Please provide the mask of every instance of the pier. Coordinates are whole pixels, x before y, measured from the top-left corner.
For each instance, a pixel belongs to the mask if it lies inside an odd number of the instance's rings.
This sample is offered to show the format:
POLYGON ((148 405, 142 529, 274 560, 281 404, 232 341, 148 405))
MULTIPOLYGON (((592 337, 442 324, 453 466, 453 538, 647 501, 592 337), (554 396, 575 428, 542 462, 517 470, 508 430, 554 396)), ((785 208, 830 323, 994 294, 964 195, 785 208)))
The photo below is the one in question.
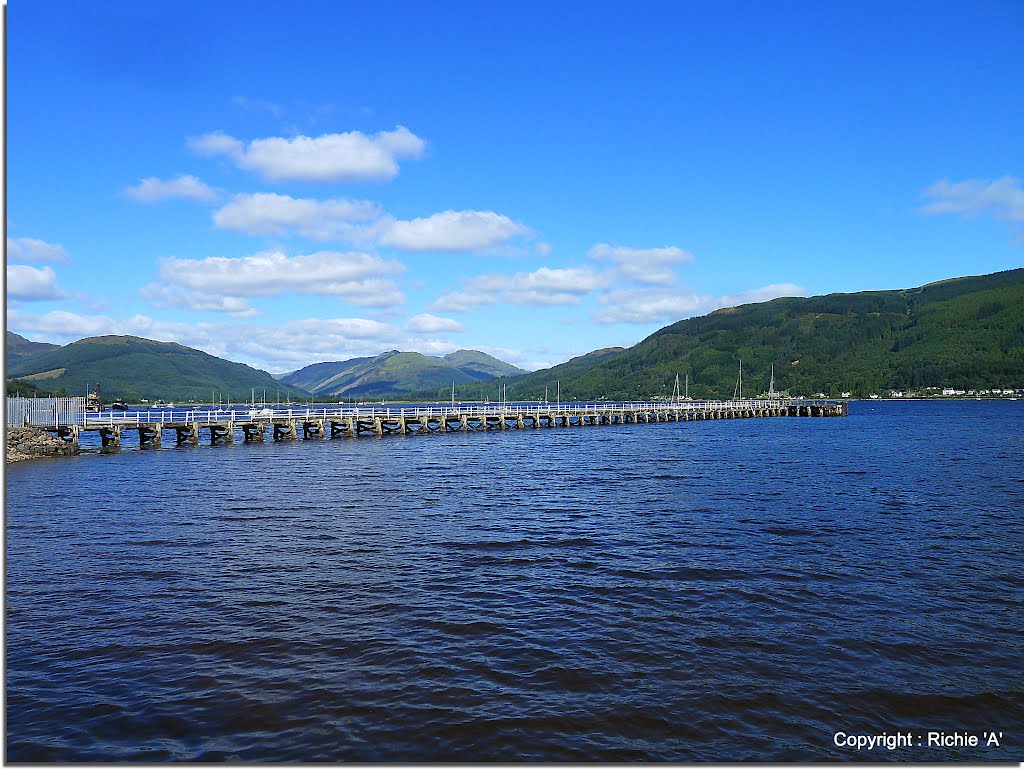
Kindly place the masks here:
POLYGON ((165 410, 154 409, 77 415, 69 423, 40 425, 63 440, 77 445, 83 432, 98 432, 103 451, 119 451, 123 434, 137 432, 139 449, 162 448, 166 438, 178 446, 206 444, 214 446, 234 443, 236 439, 249 443, 298 440, 351 438, 374 436, 564 428, 765 417, 839 417, 848 415, 848 402, 831 400, 770 400, 564 404, 542 403, 504 403, 476 406, 431 406, 399 408, 335 406, 322 408, 165 410))

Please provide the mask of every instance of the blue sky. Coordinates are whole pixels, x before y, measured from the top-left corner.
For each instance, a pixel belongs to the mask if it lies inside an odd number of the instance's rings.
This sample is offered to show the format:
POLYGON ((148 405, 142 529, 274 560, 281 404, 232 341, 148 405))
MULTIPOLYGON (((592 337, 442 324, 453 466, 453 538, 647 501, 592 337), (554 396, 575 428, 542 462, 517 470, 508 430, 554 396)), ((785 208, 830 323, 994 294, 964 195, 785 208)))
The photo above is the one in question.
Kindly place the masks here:
POLYGON ((1024 264, 1024 6, 1020 2, 906 3, 334 3, 64 3, 11 0, 7 20, 7 328, 35 340, 63 343, 95 334, 131 334, 181 343, 276 372, 393 349, 439 354, 464 347, 482 349, 531 370, 604 346, 633 344, 667 323, 729 305, 781 296, 910 287, 949 277, 1015 268, 1024 264))

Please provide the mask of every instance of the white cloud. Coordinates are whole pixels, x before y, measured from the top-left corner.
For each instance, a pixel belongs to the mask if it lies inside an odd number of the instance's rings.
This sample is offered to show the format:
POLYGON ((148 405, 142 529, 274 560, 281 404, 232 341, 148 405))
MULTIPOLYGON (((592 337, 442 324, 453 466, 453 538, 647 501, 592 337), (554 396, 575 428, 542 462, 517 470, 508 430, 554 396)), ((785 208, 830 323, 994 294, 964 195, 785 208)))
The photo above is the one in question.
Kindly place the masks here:
POLYGON ((465 312, 480 306, 497 304, 498 298, 494 295, 471 291, 451 290, 444 293, 427 309, 450 312, 465 312))
POLYGON ((733 307, 746 304, 763 302, 782 297, 802 297, 807 295, 806 289, 791 283, 770 284, 763 287, 720 297, 716 302, 716 307, 733 307))
POLYGON ((314 363, 375 355, 390 347, 400 344, 401 334, 394 326, 374 320, 359 318, 341 318, 329 319, 309 318, 271 325, 226 324, 216 332, 224 338, 224 355, 256 365, 271 371, 289 371, 314 363))
POLYGON ((104 335, 131 335, 169 342, 177 342, 188 345, 200 345, 208 343, 211 337, 204 325, 159 321, 146 316, 136 315, 126 319, 115 319, 105 315, 84 315, 57 310, 38 315, 27 313, 14 309, 8 313, 8 327, 29 335, 34 339, 64 344, 86 337, 104 335))
POLYGON ((464 312, 482 305, 489 305, 501 301, 516 305, 535 306, 575 305, 580 303, 583 297, 596 290, 607 287, 611 281, 610 274, 597 272, 589 268, 554 268, 542 267, 534 271, 512 275, 498 274, 485 274, 474 277, 465 282, 462 289, 445 292, 428 309, 452 312, 464 312))
POLYGON ((213 214, 214 222, 218 228, 258 235, 284 235, 292 231, 305 237, 320 240, 338 238, 351 240, 360 238, 352 223, 376 219, 380 214, 379 208, 371 202, 334 199, 320 201, 312 199, 298 199, 285 195, 269 193, 237 194, 232 200, 213 214))
POLYGON ((38 301, 60 299, 65 295, 58 289, 56 275, 53 269, 47 266, 40 268, 22 265, 8 265, 6 272, 6 289, 8 299, 12 301, 38 301))
POLYGON ((479 276, 471 280, 470 285, 475 290, 500 292, 502 298, 513 304, 534 306, 578 304, 584 295, 609 285, 611 277, 606 274, 596 272, 588 268, 554 268, 543 267, 529 273, 518 273, 512 276, 493 274, 479 276))
POLYGON ((615 264, 621 276, 639 283, 659 285, 670 285, 676 282, 675 267, 685 262, 692 262, 694 258, 692 254, 676 247, 670 247, 647 249, 640 249, 602 244, 593 245, 586 256, 594 260, 611 262, 615 264))
POLYGON ((767 286, 735 294, 715 297, 681 289, 651 288, 609 291, 598 298, 603 307, 595 311, 592 316, 595 321, 604 324, 628 323, 635 324, 668 323, 691 317, 708 313, 715 309, 765 301, 785 296, 806 296, 806 290, 789 282, 767 286))
POLYGON ((13 261, 38 262, 67 263, 70 257, 62 246, 48 243, 42 240, 31 238, 14 238, 8 237, 6 241, 7 247, 7 259, 13 261))
POLYGON ((222 312, 236 318, 254 317, 260 314, 245 298, 185 290, 179 287, 156 283, 144 285, 140 290, 140 294, 161 309, 171 306, 198 312, 222 312))
POLYGON ((937 181, 923 191, 922 196, 933 200, 918 209, 922 213, 931 215, 942 214, 961 214, 968 218, 988 214, 995 218, 1017 222, 1024 221, 1024 192, 1018 179, 1010 176, 1005 176, 996 180, 980 179, 972 179, 954 183, 947 179, 937 181))
POLYGON ((214 132, 188 141, 190 148, 199 155, 225 155, 240 168, 258 173, 266 179, 277 181, 366 181, 391 179, 399 173, 398 159, 422 157, 426 143, 402 125, 391 131, 383 131, 371 136, 355 131, 310 137, 301 135, 290 138, 274 137, 253 140, 247 144, 222 132, 214 132))
POLYGON ((410 251, 478 251, 503 244, 516 237, 529 235, 531 231, 528 227, 505 216, 492 211, 458 211, 448 210, 430 216, 407 221, 390 219, 382 221, 378 227, 379 240, 383 244, 410 251))
POLYGON ((712 297, 681 290, 655 289, 614 290, 599 297, 599 301, 604 307, 594 312, 592 318, 601 324, 628 323, 644 324, 677 320, 708 312, 713 307, 714 301, 712 297))
POLYGON ((187 145, 194 153, 203 156, 225 155, 237 161, 244 155, 244 144, 239 140, 221 131, 216 131, 197 137, 190 137, 187 141, 187 145))
POLYGON ((356 252, 343 253, 325 251, 290 257, 279 251, 268 251, 240 258, 211 257, 199 260, 169 258, 160 261, 160 276, 164 284, 179 288, 197 296, 200 303, 205 298, 235 298, 261 296, 276 296, 289 293, 338 296, 352 304, 365 307, 391 307, 405 301, 394 282, 381 277, 404 271, 404 266, 396 261, 386 261, 375 255, 356 252))
POLYGON ((218 197, 217 192, 194 176, 188 175, 182 175, 166 181, 155 177, 148 177, 141 180, 137 185, 125 188, 123 192, 127 196, 139 202, 146 203, 152 203, 170 199, 188 199, 200 202, 212 202, 218 197))
POLYGON ((434 333, 446 331, 455 332, 460 332, 464 330, 463 325, 455 319, 447 318, 434 315, 428 313, 424 313, 411 317, 406 324, 406 330, 419 333, 434 333))

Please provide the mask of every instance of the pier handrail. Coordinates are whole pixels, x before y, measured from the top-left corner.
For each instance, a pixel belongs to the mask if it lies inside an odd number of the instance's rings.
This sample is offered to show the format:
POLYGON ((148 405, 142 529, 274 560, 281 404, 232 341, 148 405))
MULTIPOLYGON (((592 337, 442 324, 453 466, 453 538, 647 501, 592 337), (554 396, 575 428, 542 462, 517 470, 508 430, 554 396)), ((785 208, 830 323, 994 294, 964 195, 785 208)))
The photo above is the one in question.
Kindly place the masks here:
POLYGON ((644 412, 657 413, 718 410, 752 409, 774 406, 820 406, 839 403, 836 399, 747 399, 732 401, 719 401, 563 402, 511 402, 488 404, 415 406, 395 408, 391 407, 338 405, 334 406, 276 409, 269 407, 238 409, 163 409, 131 410, 83 415, 81 425, 85 427, 148 424, 174 424, 249 423, 283 421, 317 421, 333 419, 381 420, 388 422, 400 419, 494 418, 537 417, 549 415, 614 414, 622 412, 644 412))

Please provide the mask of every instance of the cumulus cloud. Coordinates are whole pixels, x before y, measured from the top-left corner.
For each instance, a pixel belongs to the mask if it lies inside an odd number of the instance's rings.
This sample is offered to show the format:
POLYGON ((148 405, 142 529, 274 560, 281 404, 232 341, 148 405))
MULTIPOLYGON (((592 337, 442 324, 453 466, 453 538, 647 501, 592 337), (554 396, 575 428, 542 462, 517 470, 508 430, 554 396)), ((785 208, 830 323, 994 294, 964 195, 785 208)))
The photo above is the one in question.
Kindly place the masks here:
POLYGON ((463 290, 450 290, 443 293, 428 309, 446 312, 466 312, 480 306, 497 304, 498 299, 495 295, 463 290))
POLYGON ((377 218, 380 214, 379 208, 371 202, 340 199, 318 200, 293 198, 289 196, 270 193, 236 194, 231 201, 213 214, 214 223, 218 228, 256 235, 279 236, 294 232, 305 237, 319 240, 340 239, 351 240, 360 237, 353 224, 377 218))
POLYGON ((141 287, 140 294, 160 309, 170 306, 198 312, 215 312, 224 313, 236 318, 245 318, 259 315, 259 311, 252 307, 244 297, 222 295, 185 290, 179 287, 156 283, 152 283, 141 287))
POLYGON ((582 297, 598 289, 608 286, 611 280, 610 276, 585 268, 553 268, 543 267, 528 273, 518 273, 510 277, 496 274, 479 276, 470 282, 473 289, 500 292, 503 298, 513 304, 536 306, 553 305, 578 305, 582 297))
POLYGON ((806 289, 791 283, 778 283, 769 285, 759 288, 720 297, 716 303, 716 307, 733 307, 746 304, 763 302, 782 297, 800 297, 808 295, 806 289))
POLYGON ((378 227, 378 237, 382 244, 409 251, 453 251, 466 252, 482 250, 506 243, 515 237, 529 235, 531 231, 528 227, 505 216, 492 211, 458 211, 448 210, 430 216, 407 221, 391 219, 382 221, 378 227))
POLYGON ((216 191, 192 175, 182 175, 173 179, 163 180, 156 177, 148 177, 143 179, 136 185, 125 188, 123 192, 127 196, 138 202, 145 203, 153 203, 170 199, 186 199, 202 202, 212 202, 218 197, 216 191))
POLYGON ((14 238, 8 237, 6 240, 8 261, 66 263, 70 260, 68 254, 62 246, 45 242, 45 241, 33 238, 14 238))
POLYGON ((482 305, 489 305, 501 301, 516 305, 535 306, 575 305, 580 303, 583 297, 596 290, 607 287, 611 281, 611 276, 588 268, 554 268, 542 267, 534 271, 517 273, 513 275, 497 274, 487 274, 476 276, 465 282, 462 289, 446 291, 428 309, 452 312, 463 312, 482 305))
POLYGON ((6 272, 6 287, 8 299, 12 301, 39 301, 59 299, 64 296, 57 286, 56 275, 52 268, 48 267, 37 268, 24 265, 8 265, 6 272))
POLYGON ((604 293, 598 299, 602 307, 591 314, 594 320, 603 324, 629 323, 634 324, 666 323, 708 313, 715 309, 765 301, 785 296, 806 296, 806 290, 791 283, 779 283, 731 295, 715 297, 682 289, 652 288, 617 290, 604 293))
POLYGON ((676 320, 708 312, 713 307, 713 297, 680 290, 652 289, 613 290, 599 297, 599 301, 604 307, 595 311, 592 316, 595 321, 604 324, 627 323, 642 324, 676 320))
POLYGON ((363 253, 320 252, 290 257, 279 251, 268 251, 240 258, 211 257, 199 260, 168 258, 160 261, 160 281, 143 287, 140 293, 159 307, 172 306, 195 311, 220 312, 239 318, 259 315, 246 299, 259 296, 277 296, 287 293, 336 296, 353 305, 371 308, 392 308, 404 302, 404 297, 393 280, 383 277, 404 271, 404 266, 395 261, 386 261, 375 255, 363 253))
POLYGON ((279 251, 267 251, 240 258, 211 257, 199 260, 168 258, 160 261, 160 276, 164 284, 182 289, 199 298, 236 298, 260 296, 274 296, 290 293, 337 296, 352 304, 364 307, 390 307, 402 303, 405 299, 393 281, 381 277, 404 271, 404 266, 396 261, 386 261, 375 255, 357 252, 344 253, 324 251, 290 257, 279 251))
POLYGON ((55 310, 39 315, 14 309, 8 313, 8 327, 37 339, 64 344, 86 337, 104 335, 134 335, 162 341, 198 346, 208 342, 211 336, 203 325, 159 321, 143 315, 136 315, 126 319, 117 319, 104 315, 85 315, 59 310, 55 310))
POLYGON ((308 318, 272 325, 224 325, 217 330, 224 338, 225 355, 273 371, 285 371, 324 361, 343 360, 354 357, 376 355, 388 348, 401 344, 402 333, 390 324, 363 318, 336 318, 330 319, 308 318))
POLYGON ((406 329, 411 332, 424 333, 451 332, 460 332, 464 330, 463 325, 455 319, 447 318, 434 315, 428 313, 424 313, 411 317, 406 324, 406 329))
POLYGON ((955 183, 945 179, 936 182, 922 192, 922 197, 932 201, 918 208, 920 212, 928 215, 947 214, 960 214, 969 218, 987 214, 995 218, 1015 222, 1024 221, 1024 192, 1018 179, 1010 176, 1005 176, 996 180, 980 179, 971 179, 955 183))
POLYGON ((590 259, 614 263, 621 277, 640 283, 659 285, 672 285, 676 280, 675 267, 685 262, 692 262, 694 258, 692 254, 676 247, 641 249, 617 246, 601 243, 594 246, 589 250, 587 255, 590 259))
POLYGON ((252 140, 247 144, 222 132, 214 132, 188 140, 188 145, 196 154, 227 157, 241 169, 256 172, 267 180, 324 182, 331 181, 376 181, 393 179, 399 172, 398 160, 420 158, 427 143, 403 126, 397 126, 394 130, 368 135, 355 131, 310 137, 302 135, 290 138, 272 137, 252 140))
POLYGON ((245 147, 241 141, 222 132, 216 131, 197 137, 189 138, 187 144, 194 153, 205 156, 225 155, 237 161, 244 155, 245 147))

